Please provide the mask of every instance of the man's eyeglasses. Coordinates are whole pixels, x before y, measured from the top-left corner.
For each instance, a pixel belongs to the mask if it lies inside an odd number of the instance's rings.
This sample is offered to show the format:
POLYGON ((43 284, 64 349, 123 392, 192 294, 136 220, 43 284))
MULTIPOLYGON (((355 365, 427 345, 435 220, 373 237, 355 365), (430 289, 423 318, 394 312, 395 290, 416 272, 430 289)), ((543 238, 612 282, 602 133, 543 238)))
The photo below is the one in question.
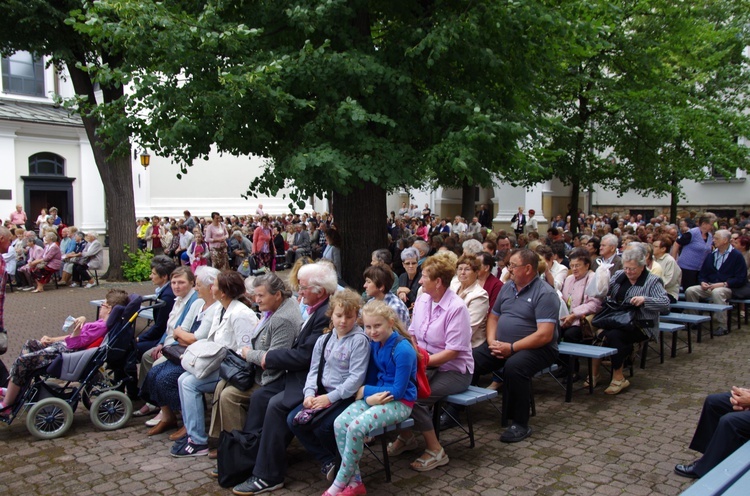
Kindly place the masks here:
POLYGON ((509 263, 507 266, 508 269, 511 270, 528 265, 530 264, 519 264, 509 263))
POLYGON ((306 291, 310 290, 316 286, 311 285, 309 286, 300 285, 299 287, 299 291, 306 291))
POLYGON ((403 262, 403 265, 406 266, 413 266, 418 265, 418 262, 403 262))

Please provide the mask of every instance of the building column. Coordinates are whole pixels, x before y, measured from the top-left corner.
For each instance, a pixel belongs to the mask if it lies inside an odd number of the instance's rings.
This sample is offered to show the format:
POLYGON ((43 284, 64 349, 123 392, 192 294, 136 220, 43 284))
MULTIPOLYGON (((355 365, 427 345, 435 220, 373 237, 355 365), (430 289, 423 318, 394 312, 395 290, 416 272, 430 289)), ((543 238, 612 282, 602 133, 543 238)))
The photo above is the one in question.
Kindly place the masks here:
POLYGON ((77 227, 85 232, 95 230, 101 234, 105 233, 107 227, 106 220, 104 187, 96 164, 91 146, 83 129, 79 135, 80 169, 80 174, 75 183, 74 190, 78 192, 73 197, 77 197, 75 214, 77 227))
MULTIPOLYGON (((10 190, 10 199, 0 199, 0 216, 6 220, 17 204, 24 205, 23 190, 23 185, 19 178, 22 175, 28 175, 28 168, 23 172, 22 165, 17 163, 15 147, 16 136, 14 127, 0 127, 0 157, 4 157, 4 165, 0 169, 0 190, 10 190)), ((27 212, 27 215, 32 215, 27 212)))

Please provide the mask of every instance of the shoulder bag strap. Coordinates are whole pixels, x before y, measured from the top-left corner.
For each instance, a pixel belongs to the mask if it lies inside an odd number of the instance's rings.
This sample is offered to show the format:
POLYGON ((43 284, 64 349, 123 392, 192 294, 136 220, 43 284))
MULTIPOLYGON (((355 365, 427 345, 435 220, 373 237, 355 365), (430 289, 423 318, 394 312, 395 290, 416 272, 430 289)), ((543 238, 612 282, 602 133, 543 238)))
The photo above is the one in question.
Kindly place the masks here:
POLYGON ((317 382, 317 394, 323 394, 320 392, 325 391, 322 381, 323 372, 325 365, 326 361, 325 356, 325 351, 328 343, 332 335, 335 330, 331 330, 326 337, 324 341, 322 346, 321 355, 318 367, 317 382))

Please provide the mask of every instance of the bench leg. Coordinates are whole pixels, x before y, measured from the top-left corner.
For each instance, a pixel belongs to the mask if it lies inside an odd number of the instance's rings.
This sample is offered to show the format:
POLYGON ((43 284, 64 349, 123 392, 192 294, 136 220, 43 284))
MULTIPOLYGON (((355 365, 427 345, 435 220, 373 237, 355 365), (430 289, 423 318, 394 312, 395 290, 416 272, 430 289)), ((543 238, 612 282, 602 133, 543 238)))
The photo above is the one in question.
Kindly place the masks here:
POLYGON ((712 317, 710 321, 709 321, 710 339, 713 339, 714 337, 714 332, 713 319, 712 317))
MULTIPOLYGON (((677 332, 673 332, 675 333, 672 333, 672 341, 671 354, 671 358, 675 358, 676 357, 677 345, 677 332)), ((688 337, 690 332, 688 327, 688 337)))
POLYGON ((664 364, 664 333, 660 331, 660 340, 659 338, 660 344, 660 364, 664 364))
POLYGON ((388 443, 387 441, 387 437, 385 433, 380 436, 381 440, 381 444, 383 457, 383 462, 386 478, 386 482, 391 483, 391 478, 390 461, 387 448, 388 443))
POLYGON ((439 441, 440 437, 440 419, 442 408, 442 401, 439 401, 434 404, 433 409, 433 425, 437 440, 439 441))
MULTIPOLYGON (((572 401, 573 383, 573 376, 575 364, 575 357, 572 355, 568 355, 568 369, 566 379, 566 394, 565 401, 569 403, 572 401)), ((591 374, 590 370, 591 368, 591 362, 589 359, 589 374, 591 374)))
POLYGON ((592 358, 587 358, 588 369, 589 389, 589 394, 593 394, 594 390, 593 377, 593 362, 592 358))
POLYGON ((472 414, 471 411, 472 410, 470 406, 467 406, 466 409, 468 429, 469 432, 470 448, 474 448, 475 443, 472 414))
MULTIPOLYGON (((640 367, 641 369, 645 369, 646 365, 647 354, 648 348, 648 339, 641 344, 641 356, 640 367)), ((631 366, 631 378, 632 376, 632 364, 631 366)))

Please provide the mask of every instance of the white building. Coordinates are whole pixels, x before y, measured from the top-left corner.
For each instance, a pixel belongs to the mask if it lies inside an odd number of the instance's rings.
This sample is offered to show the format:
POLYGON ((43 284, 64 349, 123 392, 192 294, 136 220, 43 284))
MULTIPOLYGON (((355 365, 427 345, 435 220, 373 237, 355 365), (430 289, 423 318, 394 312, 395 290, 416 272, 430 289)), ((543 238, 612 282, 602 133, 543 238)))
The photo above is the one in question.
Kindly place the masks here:
MULTIPOLYGON (((26 52, 18 52, 1 63, 0 121, 0 216, 5 220, 18 203, 22 205, 33 223, 41 209, 56 206, 65 223, 89 230, 105 231, 104 192, 94 158, 80 119, 53 104, 53 96, 73 97, 72 84, 26 52)), ((255 177, 262 172, 262 159, 212 154, 207 161, 196 163, 180 181, 176 176, 180 169, 167 158, 152 156, 148 169, 141 168, 136 149, 132 162, 136 212, 139 217, 155 215, 180 216, 185 208, 195 215, 206 216, 212 211, 238 215, 254 213, 260 202, 271 215, 287 212, 289 200, 279 197, 244 200, 241 196, 255 177)), ((496 227, 506 227, 519 206, 536 211, 536 217, 542 225, 557 214, 564 214, 568 203, 569 188, 554 180, 542 183, 530 189, 499 185, 492 188, 477 188, 475 198, 477 206, 483 203, 490 205, 496 227)), ((679 209, 702 211, 708 208, 720 215, 734 215, 750 206, 750 188, 743 172, 739 171, 731 181, 722 180, 699 182, 685 181, 682 185, 686 198, 679 203, 679 209)), ((620 198, 613 192, 598 188, 582 193, 579 204, 585 211, 596 212, 643 213, 647 217, 668 211, 670 197, 657 198, 628 193, 620 198)), ((417 203, 421 209, 427 203, 435 214, 451 219, 461 211, 461 189, 438 188, 432 191, 401 191, 388 196, 388 211, 398 211, 402 202, 417 203)), ((323 212, 328 209, 326 200, 310 200, 303 210, 323 212)))

